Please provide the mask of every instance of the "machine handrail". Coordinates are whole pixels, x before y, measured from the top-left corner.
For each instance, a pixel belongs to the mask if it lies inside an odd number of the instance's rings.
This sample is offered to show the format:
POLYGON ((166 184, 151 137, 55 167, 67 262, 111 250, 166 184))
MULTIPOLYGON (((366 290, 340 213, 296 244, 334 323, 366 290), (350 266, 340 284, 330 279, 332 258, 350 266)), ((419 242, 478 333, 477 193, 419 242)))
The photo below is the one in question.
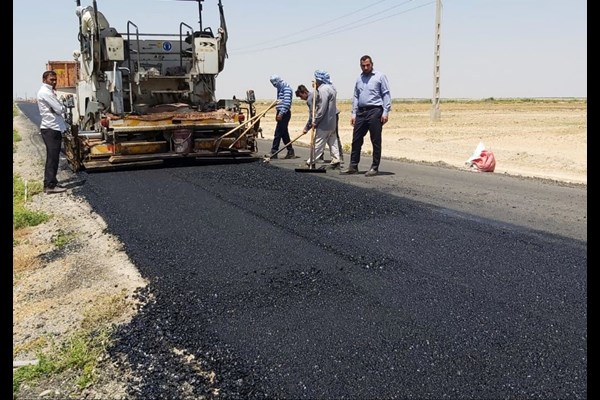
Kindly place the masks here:
POLYGON ((183 22, 181 22, 179 28, 179 43, 180 55, 179 53, 180 61, 180 67, 183 68, 183 43, 184 39, 183 38, 183 29, 182 31, 183 26, 185 26, 191 30, 189 31, 193 33, 193 28, 189 25, 183 22))
MULTIPOLYGON (((137 58, 136 56, 137 62, 137 66, 136 71, 139 72, 140 68, 140 47, 139 34, 139 30, 136 24, 135 25, 132 21, 128 21, 127 24, 127 36, 128 46, 130 46, 131 40, 130 29, 130 25, 135 27, 136 40, 137 50, 137 58)), ((128 57, 129 61, 128 63, 129 65, 129 70, 132 71, 131 60, 133 59, 130 57, 128 57)))

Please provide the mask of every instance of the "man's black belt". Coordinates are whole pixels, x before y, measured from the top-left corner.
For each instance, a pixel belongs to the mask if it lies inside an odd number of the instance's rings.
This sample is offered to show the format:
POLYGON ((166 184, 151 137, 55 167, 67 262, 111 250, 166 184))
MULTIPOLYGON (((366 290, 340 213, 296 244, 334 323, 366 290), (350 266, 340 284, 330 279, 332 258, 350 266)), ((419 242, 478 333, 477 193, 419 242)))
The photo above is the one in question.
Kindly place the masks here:
POLYGON ((370 106, 358 107, 358 111, 361 112, 362 112, 377 108, 382 108, 382 106, 378 105, 368 105, 370 106))

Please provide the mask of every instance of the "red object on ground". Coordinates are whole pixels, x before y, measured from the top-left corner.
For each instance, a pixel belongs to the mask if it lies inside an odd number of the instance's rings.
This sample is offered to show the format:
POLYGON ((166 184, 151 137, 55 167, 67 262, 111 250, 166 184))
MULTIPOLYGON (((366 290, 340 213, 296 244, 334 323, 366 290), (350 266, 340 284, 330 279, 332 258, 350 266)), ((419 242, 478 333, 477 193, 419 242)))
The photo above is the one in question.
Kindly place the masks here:
POLYGON ((494 172, 496 164, 495 156, 494 156, 493 152, 486 150, 482 150, 479 157, 470 160, 471 163, 476 167, 478 171, 483 172, 494 172))

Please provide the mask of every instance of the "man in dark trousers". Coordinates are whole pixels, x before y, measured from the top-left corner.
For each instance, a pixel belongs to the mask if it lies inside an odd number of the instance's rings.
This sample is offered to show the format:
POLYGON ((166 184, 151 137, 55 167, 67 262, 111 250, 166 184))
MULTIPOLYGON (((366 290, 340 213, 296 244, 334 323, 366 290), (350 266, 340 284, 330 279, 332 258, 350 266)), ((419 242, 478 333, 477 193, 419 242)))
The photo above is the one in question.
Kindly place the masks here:
POLYGON ((347 169, 341 171, 342 174, 354 174, 358 172, 358 167, 365 135, 369 132, 373 150, 373 157, 370 169, 366 172, 365 176, 374 176, 378 174, 381 159, 382 143, 382 127, 388 120, 388 116, 391 110, 391 97, 387 77, 380 72, 373 69, 373 63, 370 56, 365 55, 360 58, 361 75, 356 80, 353 94, 351 124, 353 128, 350 163, 347 169))
MULTIPOLYGON (((293 91, 289 84, 277 75, 273 75, 269 78, 271 83, 277 90, 277 97, 278 103, 276 107, 276 125, 270 154, 266 156, 270 158, 277 158, 277 155, 273 156, 279 149, 282 140, 284 145, 286 145, 291 141, 288 128, 291 117, 291 110, 293 91)), ((290 159, 295 158, 295 151, 290 143, 287 148, 287 152, 286 159, 290 159)))
POLYGON ((62 134, 67 130, 67 126, 63 116, 65 110, 63 105, 59 100, 56 94, 55 89, 57 82, 57 73, 51 69, 43 73, 42 77, 43 83, 37 94, 37 102, 41 119, 40 132, 44 141, 46 149, 46 158, 43 185, 45 194, 61 193, 67 189, 58 184, 57 176, 62 139, 62 134))

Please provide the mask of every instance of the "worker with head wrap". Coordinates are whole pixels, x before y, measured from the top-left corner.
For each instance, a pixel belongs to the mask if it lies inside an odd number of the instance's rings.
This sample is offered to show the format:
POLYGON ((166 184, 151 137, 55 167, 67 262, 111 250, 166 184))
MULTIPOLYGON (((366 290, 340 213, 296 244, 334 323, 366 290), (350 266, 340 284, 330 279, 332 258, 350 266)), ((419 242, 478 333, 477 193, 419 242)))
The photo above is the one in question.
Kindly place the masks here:
POLYGON ((275 129, 274 136, 270 153, 265 156, 271 159, 278 157, 274 154, 278 152, 281 141, 283 141, 284 145, 288 145, 286 159, 295 158, 295 153, 290 141, 291 141, 288 128, 291 117, 291 110, 293 91, 289 84, 277 75, 273 75, 269 78, 271 83, 277 90, 276 121, 277 121, 275 129))
POLYGON ((334 87, 331 83, 329 74, 325 71, 321 70, 316 70, 314 75, 315 79, 316 93, 315 110, 311 126, 315 129, 314 154, 311 154, 306 162, 309 167, 314 167, 316 161, 324 152, 325 145, 329 145, 332 153, 332 158, 330 163, 326 168, 335 169, 339 168, 341 163, 339 147, 339 143, 336 134, 338 111, 336 103, 337 101, 337 93, 334 87))
MULTIPOLYGON (((339 132, 339 117, 340 111, 336 106, 336 125, 335 134, 337 139, 338 145, 339 155, 340 155, 339 159, 342 166, 344 161, 343 154, 343 146, 340 139, 339 132)), ((314 73, 319 72, 323 80, 323 83, 326 84, 331 85, 337 94, 337 90, 331 81, 330 75, 327 71, 319 70, 314 73)), ((333 158, 333 153, 330 146, 330 153, 333 158)))
MULTIPOLYGON (((312 126, 312 99, 313 95, 305 85, 300 84, 296 90, 295 95, 306 102, 308 109, 308 120, 303 130, 303 134, 307 133, 312 126)), ((339 118, 340 110, 337 108, 336 117, 336 128, 335 132, 338 143, 340 165, 343 165, 344 161, 343 154, 343 147, 339 135, 339 118)), ((330 84, 335 89, 330 79, 329 74, 325 71, 321 71, 323 82, 325 84, 330 84)), ((320 158, 316 158, 318 162, 324 162, 324 153, 322 153, 320 158)), ((330 145, 329 147, 330 155, 333 159, 333 153, 330 145)))

